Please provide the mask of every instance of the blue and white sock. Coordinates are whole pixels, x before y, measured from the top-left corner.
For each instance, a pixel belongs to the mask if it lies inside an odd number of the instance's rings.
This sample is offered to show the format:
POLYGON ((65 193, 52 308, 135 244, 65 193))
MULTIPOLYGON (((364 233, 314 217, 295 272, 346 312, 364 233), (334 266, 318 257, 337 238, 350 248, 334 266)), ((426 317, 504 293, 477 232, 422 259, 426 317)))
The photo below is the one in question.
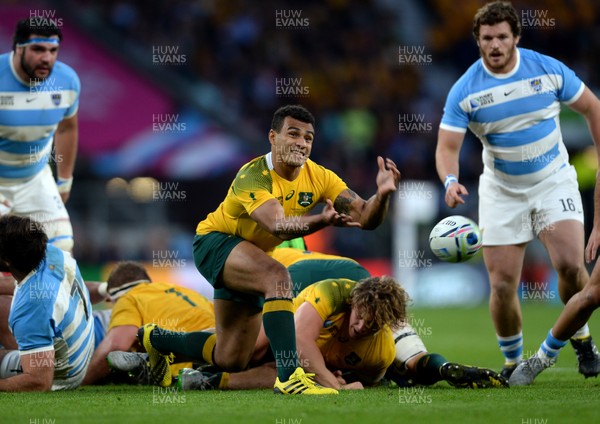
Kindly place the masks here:
POLYGON ((521 331, 517 334, 512 336, 504 337, 497 335, 498 344, 505 358, 505 364, 516 364, 522 362, 523 346, 523 336, 521 331))
POLYGON ((538 352, 538 355, 542 356, 542 355, 551 360, 555 360, 559 353, 561 348, 567 344, 567 341, 562 341, 555 338, 552 334, 552 330, 550 330, 544 342, 542 343, 538 352))

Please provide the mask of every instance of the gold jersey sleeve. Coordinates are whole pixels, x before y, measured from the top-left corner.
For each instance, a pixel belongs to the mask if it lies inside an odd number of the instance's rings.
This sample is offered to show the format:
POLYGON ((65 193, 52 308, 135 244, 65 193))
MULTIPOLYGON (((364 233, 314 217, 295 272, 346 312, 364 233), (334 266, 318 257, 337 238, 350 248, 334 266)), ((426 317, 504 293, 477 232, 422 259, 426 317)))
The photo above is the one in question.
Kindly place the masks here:
MULTIPOLYGON (((202 235, 215 231, 238 236, 255 244, 265 251, 270 251, 282 241, 260 227, 251 217, 252 213, 267 201, 275 199, 283 206, 285 217, 290 217, 306 215, 319 203, 323 202, 327 199, 335 200, 340 193, 348 188, 341 178, 331 171, 309 160, 303 166, 298 177, 293 181, 286 180, 278 175, 274 169, 270 153, 253 160, 242 167, 236 176, 225 199, 214 212, 210 213, 207 218, 199 223, 196 230, 197 235, 202 235)), ((293 226, 295 220, 291 219, 286 222, 293 226)))
POLYGON ((141 284, 135 287, 118 299, 113 308, 108 330, 120 326, 132 326, 139 327, 148 323, 155 323, 164 329, 176 331, 196 331, 215 327, 213 304, 207 298, 188 288, 156 282, 145 284, 141 284))

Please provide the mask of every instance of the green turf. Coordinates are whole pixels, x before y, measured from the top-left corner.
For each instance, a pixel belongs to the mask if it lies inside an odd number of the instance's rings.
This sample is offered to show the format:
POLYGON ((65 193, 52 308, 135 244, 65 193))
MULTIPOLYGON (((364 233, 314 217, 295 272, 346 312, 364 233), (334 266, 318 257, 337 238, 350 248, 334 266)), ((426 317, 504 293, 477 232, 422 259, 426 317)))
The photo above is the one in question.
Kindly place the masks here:
MULTIPOLYGON (((565 347, 556 366, 540 375, 533 386, 523 388, 476 390, 455 389, 442 382, 428 388, 393 389, 383 388, 343 392, 338 396, 312 398, 275 396, 269 391, 223 392, 176 392, 166 389, 126 386, 88 387, 71 392, 55 393, 0 393, 0 423, 52 424, 75 423, 163 423, 167 424, 208 423, 331 424, 398 423, 512 423, 516 424, 591 423, 600 422, 600 378, 585 379, 577 373, 572 348, 565 347)), ((417 326, 429 351, 443 354, 450 360, 497 368, 502 364, 502 358, 497 348, 487 308, 480 307, 471 309, 423 309, 414 311, 413 323, 417 326)), ((540 305, 524 305, 525 333, 525 352, 534 352, 561 308, 540 305)), ((590 325, 600 341, 600 315, 593 318, 590 325)))

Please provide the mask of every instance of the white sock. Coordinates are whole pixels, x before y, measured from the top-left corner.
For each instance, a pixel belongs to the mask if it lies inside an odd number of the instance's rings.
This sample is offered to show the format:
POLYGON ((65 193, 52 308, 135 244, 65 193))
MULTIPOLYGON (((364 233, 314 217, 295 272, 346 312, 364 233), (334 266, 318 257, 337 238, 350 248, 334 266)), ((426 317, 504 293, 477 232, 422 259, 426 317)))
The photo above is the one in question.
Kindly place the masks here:
POLYGON ((581 339, 586 338, 590 336, 590 333, 589 328, 587 323, 577 331, 572 337, 572 339, 581 339))

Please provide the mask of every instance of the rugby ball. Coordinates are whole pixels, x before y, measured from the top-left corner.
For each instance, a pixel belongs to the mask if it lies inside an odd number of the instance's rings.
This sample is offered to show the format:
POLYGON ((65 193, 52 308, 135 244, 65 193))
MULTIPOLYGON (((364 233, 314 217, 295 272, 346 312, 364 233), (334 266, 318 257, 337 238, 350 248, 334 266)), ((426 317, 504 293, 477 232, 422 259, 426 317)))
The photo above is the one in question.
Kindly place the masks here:
POLYGON ((433 253, 440 259, 447 262, 464 262, 475 256, 482 246, 482 236, 477 224, 470 219, 459 215, 454 215, 443 219, 434 226, 430 234, 429 239, 430 247, 433 253))

